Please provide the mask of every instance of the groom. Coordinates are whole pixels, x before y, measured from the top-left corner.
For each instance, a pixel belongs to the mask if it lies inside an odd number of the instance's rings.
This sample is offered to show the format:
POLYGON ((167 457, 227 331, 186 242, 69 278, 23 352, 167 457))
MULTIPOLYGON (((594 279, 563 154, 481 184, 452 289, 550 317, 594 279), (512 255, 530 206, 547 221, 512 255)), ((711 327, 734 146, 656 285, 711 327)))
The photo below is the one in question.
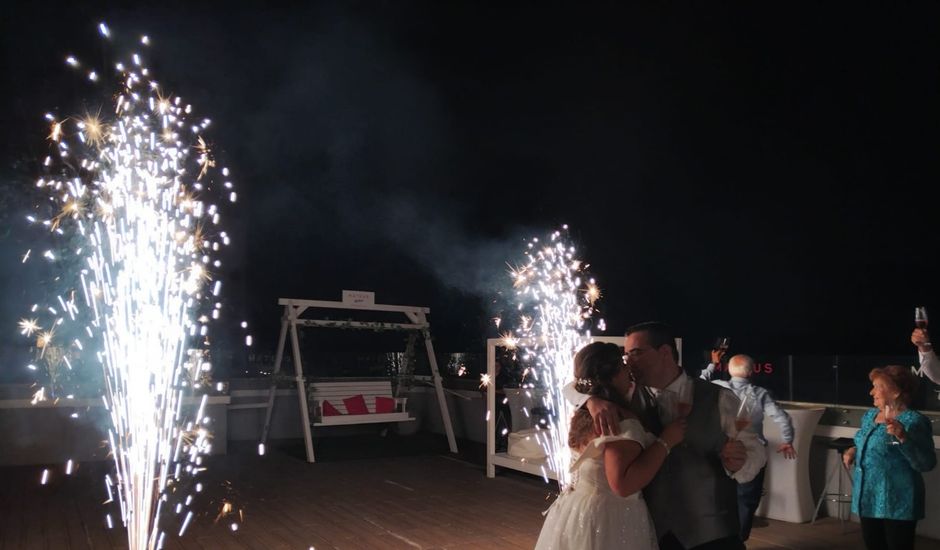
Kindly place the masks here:
MULTIPOLYGON (((626 331, 625 360, 632 369, 638 385, 633 397, 635 409, 649 430, 657 432, 677 416, 676 396, 692 396, 685 441, 671 450, 657 475, 643 492, 656 527, 660 550, 741 550, 745 548, 739 537, 736 484, 751 481, 766 462, 766 454, 753 432, 745 431, 732 438, 738 401, 731 391, 698 379, 689 378, 678 364, 678 352, 672 330, 664 323, 648 322, 632 326, 626 331)), ((606 434, 616 433, 619 415, 616 405, 598 398, 576 393, 569 384, 564 393, 575 407, 586 406, 594 420, 596 432, 606 434)))

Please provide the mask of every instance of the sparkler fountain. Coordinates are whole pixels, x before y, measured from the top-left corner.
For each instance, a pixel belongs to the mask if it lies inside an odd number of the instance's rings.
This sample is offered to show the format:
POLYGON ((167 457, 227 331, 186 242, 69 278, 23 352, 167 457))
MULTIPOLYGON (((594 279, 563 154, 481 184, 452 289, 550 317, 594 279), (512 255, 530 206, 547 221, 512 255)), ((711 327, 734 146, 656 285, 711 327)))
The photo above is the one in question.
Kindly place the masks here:
MULTIPOLYGON (((208 326, 221 312, 218 251, 230 241, 219 227, 220 209, 208 197, 237 200, 226 169, 215 170, 215 161, 202 135, 211 121, 192 122, 192 106, 164 92, 136 52, 128 62, 115 64, 119 90, 106 92, 113 105, 100 111, 108 115, 67 118, 47 114, 54 153, 45 159, 43 176, 36 183, 52 208, 50 215, 29 217, 66 243, 40 256, 52 262, 72 262, 80 267, 59 280, 59 294, 52 304, 32 307, 34 317, 20 322, 21 332, 28 337, 38 332, 37 348, 42 355, 53 345, 62 347, 68 369, 101 369, 103 375, 102 399, 111 419, 108 438, 115 471, 104 479, 109 498, 117 500, 131 549, 162 548, 167 531, 183 535, 193 516, 191 488, 202 490, 196 476, 204 469, 202 458, 211 448, 205 391, 211 366, 208 355, 208 326), (183 402, 202 393, 196 412, 187 412, 183 402)), ((65 62, 95 83, 105 78, 70 55, 65 62)), ((46 399, 56 388, 40 388, 34 400, 46 399)), ((112 36, 106 24, 98 27, 105 40, 112 36)), ((141 38, 141 46, 150 45, 147 37, 141 38)))
MULTIPOLYGON (((544 387, 542 406, 553 414, 548 415, 546 430, 539 431, 539 442, 546 451, 551 469, 556 473, 560 487, 563 491, 570 481, 568 469, 571 455, 567 445, 569 422, 573 412, 560 391, 573 377, 573 357, 580 348, 590 342, 590 326, 600 292, 593 279, 584 280, 584 271, 588 266, 576 258, 576 248, 568 240, 567 225, 555 232, 544 243, 535 238, 528 243, 526 254, 528 261, 524 266, 511 269, 517 299, 518 327, 504 336, 504 344, 510 348, 518 348, 524 361, 535 366, 526 375, 531 381, 529 387, 544 387)), ((599 319, 598 326, 603 331, 603 320, 599 319)), ((543 477, 547 478, 547 472, 543 470, 543 477)))

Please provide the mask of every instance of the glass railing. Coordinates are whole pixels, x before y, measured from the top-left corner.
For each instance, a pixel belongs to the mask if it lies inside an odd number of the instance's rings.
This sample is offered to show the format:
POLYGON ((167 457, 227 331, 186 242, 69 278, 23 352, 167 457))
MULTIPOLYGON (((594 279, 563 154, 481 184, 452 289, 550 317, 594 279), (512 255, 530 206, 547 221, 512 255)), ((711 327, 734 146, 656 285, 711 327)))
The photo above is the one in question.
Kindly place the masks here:
MULTIPOLYGON (((776 398, 780 400, 825 404, 829 405, 870 406, 872 402, 869 393, 871 386, 868 376, 873 368, 894 365, 907 366, 919 372, 918 358, 916 354, 902 356, 874 355, 785 355, 754 358, 757 364, 751 382, 771 390, 776 398)), ((919 377, 920 387, 915 399, 915 407, 921 410, 940 411, 940 387, 925 377, 919 377)), ((692 375, 697 375, 700 370, 686 369, 692 375)), ((720 378, 729 378, 726 372, 720 378)))
MULTIPOLYGON (((871 405, 869 373, 872 368, 895 364, 919 369, 917 354, 905 355, 787 355, 755 356, 755 370, 751 378, 752 383, 769 389, 778 400, 818 403, 832 405, 867 406, 871 405)), ((316 377, 398 377, 405 362, 401 353, 337 352, 304 355, 304 370, 316 377)), ((470 389, 478 387, 487 367, 484 353, 438 353, 436 357, 441 375, 448 386, 470 389)), ((940 411, 939 387, 925 377, 920 377, 920 389, 915 405, 922 410, 940 411)), ((503 359, 503 371, 496 381, 499 387, 512 388, 524 385, 525 366, 513 361, 503 359)), ((274 354, 255 354, 248 357, 246 372, 240 376, 263 376, 272 370, 274 354)), ((417 352, 414 356, 413 374, 425 377, 431 373, 426 353, 417 352)), ((292 375, 293 368, 288 354, 281 369, 292 375)), ((704 365, 686 367, 688 374, 698 376, 704 365)), ((718 378, 729 379, 727 372, 720 372, 718 378)))

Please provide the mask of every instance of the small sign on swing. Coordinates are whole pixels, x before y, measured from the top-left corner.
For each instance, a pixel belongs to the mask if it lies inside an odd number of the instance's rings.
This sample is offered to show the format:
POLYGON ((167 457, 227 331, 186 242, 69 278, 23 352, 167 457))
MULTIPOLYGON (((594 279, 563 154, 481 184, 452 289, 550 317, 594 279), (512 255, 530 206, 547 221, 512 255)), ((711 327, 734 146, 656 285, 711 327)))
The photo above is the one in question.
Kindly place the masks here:
POLYGON ((342 301, 344 304, 357 305, 375 305, 375 292, 348 290, 342 290, 342 301))

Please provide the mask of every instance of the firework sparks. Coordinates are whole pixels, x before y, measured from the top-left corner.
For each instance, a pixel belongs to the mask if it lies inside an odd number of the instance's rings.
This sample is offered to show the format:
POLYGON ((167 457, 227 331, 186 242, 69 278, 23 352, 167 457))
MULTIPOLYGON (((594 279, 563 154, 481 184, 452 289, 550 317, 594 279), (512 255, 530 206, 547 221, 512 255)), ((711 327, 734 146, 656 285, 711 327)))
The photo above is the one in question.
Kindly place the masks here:
POLYGON ((600 289, 592 278, 589 283, 585 291, 585 298, 590 305, 592 306, 602 297, 602 293, 600 289))
MULTIPOLYGON (((132 54, 132 62, 116 63, 117 91, 102 94, 115 104, 103 110, 113 117, 104 122, 99 114, 63 118, 48 114, 50 146, 57 152, 44 161, 46 173, 36 184, 59 209, 55 216, 40 223, 46 230, 82 244, 43 253, 43 257, 62 266, 77 265, 66 290, 40 312, 51 316, 48 323, 37 318, 21 319, 18 329, 26 337, 35 334, 40 357, 54 353, 71 371, 73 364, 103 369, 105 389, 102 398, 111 420, 108 439, 116 473, 105 477, 109 500, 118 502, 131 550, 160 548, 168 531, 183 534, 194 517, 191 508, 181 519, 161 516, 163 506, 168 513, 173 501, 188 508, 194 497, 185 490, 204 469, 201 458, 212 448, 205 413, 206 395, 194 416, 183 408, 185 398, 206 385, 211 367, 206 349, 209 318, 218 318, 219 281, 211 271, 222 264, 211 256, 230 241, 219 227, 219 207, 206 201, 215 194, 235 202, 227 168, 222 170, 225 180, 216 181, 215 161, 202 134, 210 121, 187 122, 193 109, 180 98, 163 93, 140 55, 132 54), (210 293, 206 285, 215 280, 210 293)), ((85 75, 94 82, 107 83, 108 76, 89 67, 85 75)), ((112 31, 102 22, 98 32, 110 40, 112 31)), ((34 394, 33 403, 46 399, 44 386, 34 394)), ((82 64, 71 55, 65 61, 75 69, 82 64)))
POLYGON ((35 332, 42 329, 42 327, 38 325, 38 319, 22 319, 19 323, 22 335, 29 337, 35 332))
POLYGON ((555 232, 543 243, 535 238, 527 244, 528 261, 524 266, 509 269, 516 293, 519 313, 517 328, 511 333, 503 334, 502 341, 507 349, 519 349, 522 360, 531 364, 523 375, 530 380, 529 386, 543 388, 542 408, 552 413, 539 421, 548 429, 539 432, 537 439, 546 451, 550 467, 557 475, 560 487, 564 489, 569 481, 570 450, 567 445, 569 419, 573 412, 560 391, 573 376, 572 358, 577 351, 590 341, 590 319, 595 311, 594 304, 602 296, 593 278, 586 283, 582 281, 583 270, 588 266, 576 258, 576 249, 567 240, 567 226, 555 232))
POLYGON ((506 332, 501 335, 501 342, 502 346, 508 350, 514 350, 518 347, 519 339, 510 332, 506 332))
POLYGON ((46 401, 45 389, 46 388, 42 387, 34 393, 33 397, 30 404, 35 405, 40 402, 46 401))

